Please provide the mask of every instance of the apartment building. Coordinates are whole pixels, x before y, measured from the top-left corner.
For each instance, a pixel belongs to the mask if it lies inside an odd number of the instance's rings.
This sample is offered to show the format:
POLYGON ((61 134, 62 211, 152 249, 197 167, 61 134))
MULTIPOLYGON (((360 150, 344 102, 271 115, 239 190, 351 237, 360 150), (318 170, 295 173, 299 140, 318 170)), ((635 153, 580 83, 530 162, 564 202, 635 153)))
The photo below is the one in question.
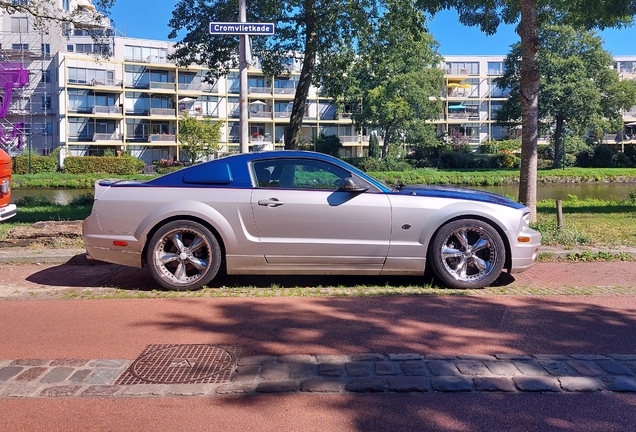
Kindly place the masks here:
MULTIPOLYGON (((20 142, 33 150, 46 154, 56 147, 63 147, 69 155, 98 155, 108 151, 115 153, 125 151, 147 162, 179 158, 178 121, 185 113, 194 117, 222 122, 221 152, 239 152, 239 81, 238 70, 211 83, 205 80, 206 69, 201 67, 177 67, 169 58, 173 48, 170 42, 123 37, 113 29, 62 29, 53 25, 47 32, 34 28, 28 16, 3 14, 0 20, 0 79, 4 84, 3 103, 6 107, 4 117, 0 110, 0 145, 15 150, 20 142), (100 31, 107 35, 107 44, 94 42, 90 32, 100 31), (108 59, 100 58, 99 53, 108 53, 108 59)), ((438 96, 443 100, 443 113, 432 122, 440 135, 459 140, 476 147, 485 140, 515 138, 521 131, 496 125, 495 115, 509 95, 506 89, 497 88, 493 80, 502 74, 504 56, 445 56, 445 83, 438 96)), ((257 60, 248 70, 248 88, 250 151, 283 148, 301 65, 291 59, 287 66, 290 74, 279 77, 264 77, 257 60)), ((329 99, 321 97, 317 89, 311 88, 306 106, 302 135, 307 142, 312 142, 319 134, 337 135, 343 144, 343 157, 366 156, 370 131, 356 129, 346 106, 339 109, 329 99)), ((608 143, 636 141, 636 107, 624 112, 625 132, 606 137, 608 143)), ((616 57, 616 67, 624 79, 636 78, 636 57, 616 57)), ((90 7, 90 0, 59 0, 61 8, 72 8, 78 4, 90 7)))

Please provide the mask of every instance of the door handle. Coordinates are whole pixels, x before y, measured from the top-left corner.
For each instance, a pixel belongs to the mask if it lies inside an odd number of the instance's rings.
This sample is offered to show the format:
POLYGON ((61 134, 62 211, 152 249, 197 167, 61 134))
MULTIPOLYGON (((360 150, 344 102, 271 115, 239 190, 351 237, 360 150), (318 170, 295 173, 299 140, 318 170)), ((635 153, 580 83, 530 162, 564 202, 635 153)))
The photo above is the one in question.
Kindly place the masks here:
POLYGON ((269 198, 271 199, 260 200, 258 201, 258 205, 262 206, 266 206, 271 208, 280 206, 284 204, 284 202, 279 200, 275 198, 269 198))

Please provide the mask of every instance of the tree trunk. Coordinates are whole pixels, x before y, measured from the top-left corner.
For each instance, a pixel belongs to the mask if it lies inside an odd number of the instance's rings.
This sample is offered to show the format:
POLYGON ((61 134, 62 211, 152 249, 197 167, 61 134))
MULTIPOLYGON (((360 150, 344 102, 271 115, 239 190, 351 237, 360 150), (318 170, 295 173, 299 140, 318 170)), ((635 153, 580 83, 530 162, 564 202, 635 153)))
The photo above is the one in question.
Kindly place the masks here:
POLYGON ((381 157, 384 159, 386 157, 388 149, 390 137, 391 129, 391 127, 387 127, 384 132, 383 142, 382 153, 381 157))
POLYGON ((312 0, 307 0, 306 11, 307 14, 305 34, 305 49, 303 63, 297 89, 295 95, 291 113, 289 127, 285 139, 285 150, 294 150, 298 149, 307 98, 311 84, 313 72, 316 62, 316 17, 312 0))
POLYGON ((563 145, 562 146, 563 138, 564 121, 562 115, 558 115, 556 121, 556 126, 554 138, 555 146, 553 168, 559 168, 560 162, 561 162, 563 145))
POLYGON ((540 79, 538 64, 538 54, 540 46, 540 40, 538 36, 538 27, 536 10, 537 6, 537 0, 519 0, 521 12, 521 21, 518 28, 521 41, 522 53, 521 82, 522 128, 522 146, 519 193, 519 201, 531 209, 530 219, 536 222, 537 165, 538 160, 537 153, 538 131, 538 103, 540 79))

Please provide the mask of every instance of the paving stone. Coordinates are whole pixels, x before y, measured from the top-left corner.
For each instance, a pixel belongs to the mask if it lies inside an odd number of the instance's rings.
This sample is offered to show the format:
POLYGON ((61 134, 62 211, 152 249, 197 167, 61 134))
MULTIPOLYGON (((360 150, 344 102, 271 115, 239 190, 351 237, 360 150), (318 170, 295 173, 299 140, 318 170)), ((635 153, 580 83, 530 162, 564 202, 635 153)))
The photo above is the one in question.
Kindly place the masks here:
POLYGON ((493 374, 490 371, 482 362, 478 361, 464 360, 459 360, 455 365, 460 372, 464 375, 477 376, 489 376, 493 374))
POLYGON ((447 355, 433 354, 429 354, 425 356, 426 361, 427 360, 456 360, 458 356, 447 355))
POLYGON ((545 361, 566 361, 570 359, 571 358, 567 355, 557 354, 537 354, 533 356, 533 357, 538 360, 545 361))
POLYGON ((622 364, 623 364, 629 368, 633 371, 636 372, 636 361, 623 361, 622 364))
POLYGON ((636 361, 636 354, 611 354, 607 356, 610 357, 616 360, 623 361, 636 361))
POLYGON ((578 372, 568 366, 566 362, 558 361, 539 361, 540 365, 552 375, 559 376, 579 376, 578 372))
POLYGON ((344 387, 343 383, 339 381, 326 379, 314 378, 316 379, 311 379, 305 380, 301 382, 301 392, 315 392, 334 393, 338 393, 343 391, 344 387))
POLYGON ((446 361, 438 360, 432 360, 427 362, 427 366, 433 376, 459 376, 460 374, 454 363, 446 361))
POLYGON ((595 354, 574 354, 569 356, 571 357, 578 360, 586 360, 590 361, 599 360, 610 360, 607 356, 595 354))
POLYGON ((284 379, 286 377, 289 370, 289 365, 284 363, 275 363, 263 365, 261 376, 264 380, 277 381, 284 379))
POLYGON ((374 362, 375 372, 376 375, 397 375, 399 371, 398 368, 398 364, 390 361, 384 361, 380 362, 374 362))
POLYGON ((68 381, 73 382, 82 382, 94 371, 91 369, 80 369, 82 370, 78 370, 72 375, 68 378, 68 381))
POLYGON ((602 391, 604 387, 603 383, 599 379, 591 377, 561 377, 559 379, 561 386, 565 391, 572 392, 593 392, 602 391))
POLYGON ((423 360, 423 356, 419 354, 410 354, 407 353, 403 354, 389 354, 388 356, 389 360, 394 361, 419 361, 423 360))
POLYGON ((603 369, 610 374, 615 375, 634 376, 634 373, 627 367, 617 362, 613 361, 598 361, 595 363, 603 369))
POLYGON ((166 389, 166 385, 160 384, 138 384, 134 385, 128 386, 123 389, 123 396, 137 397, 160 396, 164 394, 166 389))
POLYGON ((93 385, 113 385, 121 373, 120 369, 97 369, 85 382, 86 384, 93 385))
POLYGON ((36 359, 18 359, 13 361, 12 360, 11 365, 25 366, 45 366, 49 364, 50 360, 36 359))
POLYGON ((527 392, 558 392, 561 390, 559 382, 557 378, 545 376, 538 376, 532 377, 526 376, 512 377, 515 384, 519 390, 527 392))
POLYGON ((506 376, 516 376, 522 374, 512 361, 507 361, 501 360, 499 361, 485 361, 484 363, 487 368, 495 375, 506 376))
POLYGON ((493 361, 497 359, 493 356, 491 355, 471 354, 462 354, 457 356, 460 360, 464 360, 483 361, 493 361))
POLYGON ((235 382, 248 381, 252 381, 256 379, 261 369, 260 365, 255 364, 253 365, 238 366, 232 376, 231 381, 235 382))
POLYGON ((259 383, 256 388, 256 392, 267 393, 273 393, 294 392, 298 391, 299 385, 294 381, 269 381, 259 383))
POLYGON ((308 378, 316 375, 317 365, 308 363, 289 363, 289 377, 292 379, 297 379, 308 378))
POLYGON ((89 361, 90 360, 82 359, 76 359, 66 358, 64 359, 59 359, 53 360, 50 364, 51 367, 63 366, 67 366, 76 367, 85 366, 89 361))
POLYGON ((40 382, 45 383, 58 383, 63 381, 67 379, 75 369, 71 367, 56 367, 51 370, 44 376, 40 380, 40 382))
POLYGON ((398 376, 394 377, 390 377, 387 379, 388 387, 388 391, 393 392, 428 392, 430 387, 429 382, 427 378, 419 377, 411 377, 398 376))
POLYGON ((496 354, 495 357, 500 360, 509 360, 528 361, 532 361, 535 359, 531 356, 526 355, 510 354, 496 354))
POLYGON ((406 362, 400 363, 400 367, 404 375, 411 376, 426 376, 431 375, 424 361, 408 361, 406 362))
POLYGON ((430 383, 433 390, 441 392, 469 392, 473 390, 473 384, 472 379, 463 377, 442 376, 444 377, 430 377, 430 383))
POLYGON ((174 385, 170 385, 166 388, 165 395, 184 396, 202 396, 212 392, 213 384, 176 384, 174 385))
POLYGON ((350 359, 348 355, 317 355, 316 358, 317 363, 325 363, 342 364, 346 363, 350 361, 350 359))
POLYGON ((6 381, 13 377, 17 375, 24 370, 24 367, 20 366, 8 366, 0 369, 0 381, 6 381))
POLYGON ((533 361, 534 362, 517 361, 513 361, 514 365, 520 370, 523 375, 534 376, 548 376, 549 374, 541 365, 533 361))
POLYGON ((270 363, 274 363, 278 360, 276 356, 254 356, 252 357, 248 357, 240 358, 238 362, 238 366, 257 365, 261 365, 270 363))
POLYGON ((236 383, 232 383, 224 384, 219 385, 214 388, 214 393, 222 395, 229 394, 245 394, 254 392, 256 386, 255 382, 240 382, 236 383))
POLYGON ((15 376, 15 381, 25 382, 30 381, 34 381, 47 371, 48 371, 48 367, 32 367, 27 369, 21 373, 16 377, 15 376))
POLYGON ((87 388, 81 392, 80 396, 89 397, 110 397, 115 395, 123 388, 118 385, 92 385, 87 388))
POLYGON ((335 376, 339 376, 343 375, 344 371, 344 365, 336 363, 320 363, 318 366, 318 375, 335 376))
POLYGON ((129 361, 125 360, 105 359, 98 360, 94 360, 89 363, 88 367, 101 368, 121 368, 129 365, 129 361))
POLYGON ((636 392, 636 380, 632 378, 624 376, 617 376, 613 377, 610 377, 605 381, 606 389, 610 391, 621 392, 636 392))
POLYGON ((315 357, 311 355, 282 355, 278 357, 278 363, 315 363, 315 357))
POLYGON ((352 362, 358 362, 377 361, 381 361, 386 359, 387 357, 386 356, 382 354, 372 353, 368 353, 366 354, 362 354, 352 355, 351 358, 352 362))
POLYGON ((0 359, 0 368, 4 367, 9 365, 11 361, 6 359, 0 359))
POLYGON ((593 362, 589 361, 575 360, 571 360, 567 362, 568 366, 575 370, 580 374, 587 377, 604 375, 607 373, 593 362))
POLYGON ((35 384, 31 383, 26 385, 22 384, 8 384, 4 386, 0 392, 0 396, 5 397, 29 397, 33 396, 40 390, 41 386, 40 384, 35 384))
POLYGON ((68 385, 66 386, 59 386, 47 387, 40 391, 39 396, 48 397, 67 397, 76 395, 82 388, 82 386, 76 385, 68 385))
POLYGON ((385 386, 383 380, 379 378, 365 378, 363 379, 355 379, 351 381, 345 385, 345 389, 350 392, 385 392, 385 386))
POLYGON ((473 382, 477 391, 494 392, 513 392, 517 391, 517 390, 512 379, 504 377, 477 377, 473 379, 473 382))
POLYGON ((349 376, 354 377, 364 377, 370 375, 370 369, 371 363, 365 362, 350 362, 345 364, 345 367, 349 376))

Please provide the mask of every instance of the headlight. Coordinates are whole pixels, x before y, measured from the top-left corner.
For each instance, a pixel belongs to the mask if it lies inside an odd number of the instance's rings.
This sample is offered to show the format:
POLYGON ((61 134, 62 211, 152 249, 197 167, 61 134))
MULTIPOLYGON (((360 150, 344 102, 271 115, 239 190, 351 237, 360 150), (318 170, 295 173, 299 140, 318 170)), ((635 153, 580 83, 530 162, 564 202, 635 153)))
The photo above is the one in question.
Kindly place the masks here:
POLYGON ((529 228, 530 226, 530 212, 525 212, 522 217, 521 221, 521 225, 520 229, 522 230, 525 228, 529 228))

